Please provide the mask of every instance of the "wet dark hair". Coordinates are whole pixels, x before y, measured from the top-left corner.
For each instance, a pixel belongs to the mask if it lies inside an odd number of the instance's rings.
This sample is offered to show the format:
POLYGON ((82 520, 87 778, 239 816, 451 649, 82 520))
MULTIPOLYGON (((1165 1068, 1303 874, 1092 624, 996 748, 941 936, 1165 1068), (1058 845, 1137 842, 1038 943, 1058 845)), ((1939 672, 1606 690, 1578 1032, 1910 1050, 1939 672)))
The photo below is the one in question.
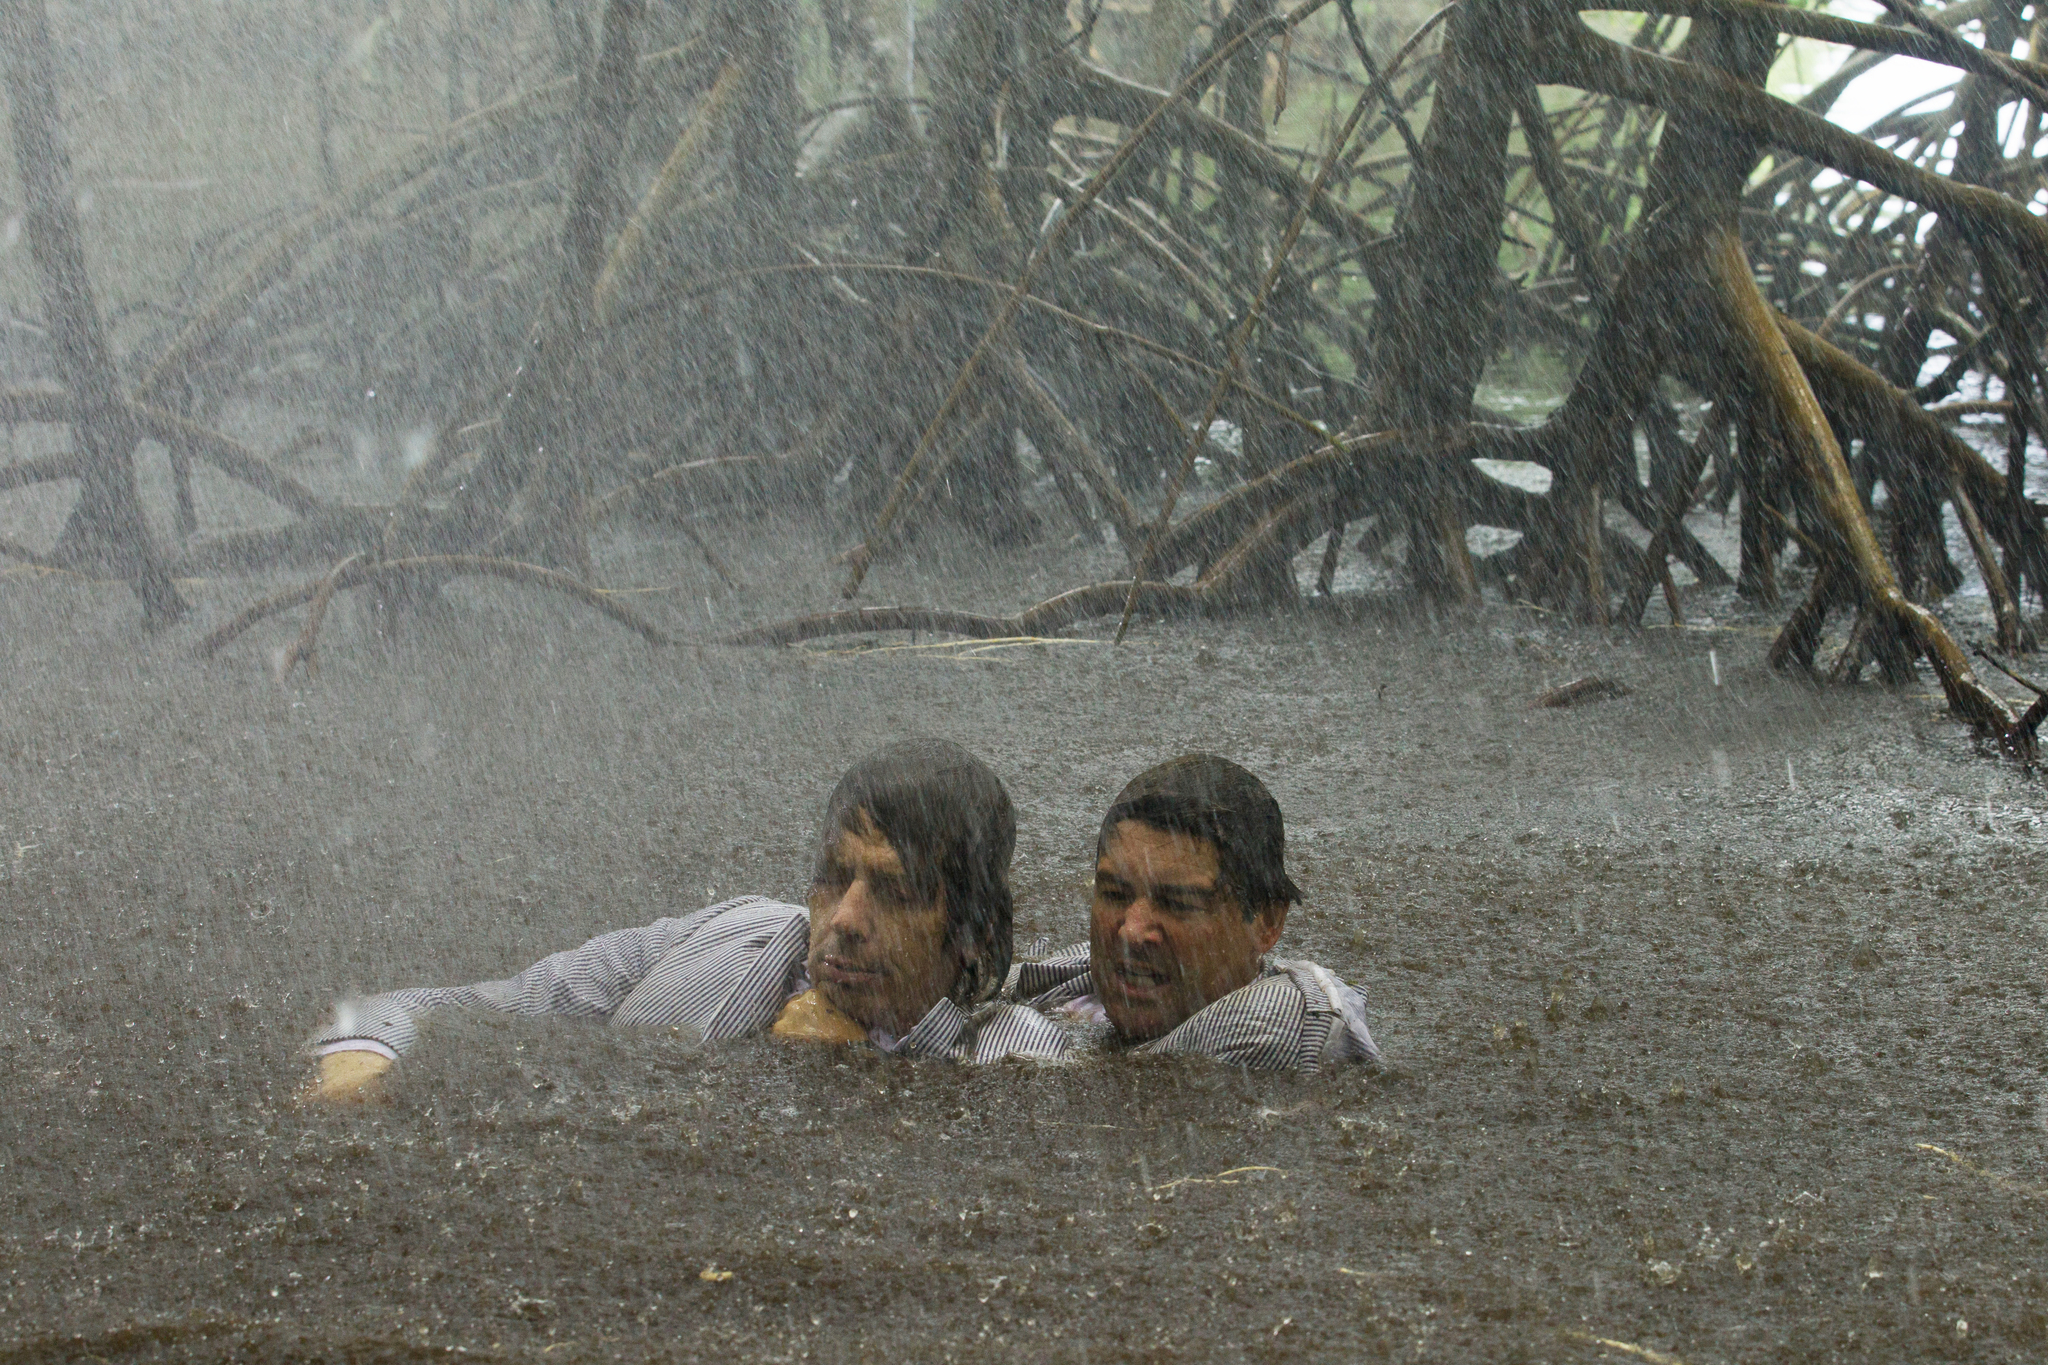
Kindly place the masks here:
POLYGON ((951 995, 957 1004, 973 1004, 995 992, 1007 976, 1013 951, 1013 898, 1008 874, 1015 843, 1015 812, 1003 784, 983 762, 956 744, 939 739, 915 739, 885 746, 857 762, 839 781, 827 803, 815 877, 822 879, 826 861, 842 833, 859 832, 868 819, 898 853, 911 887, 923 898, 943 898, 948 946, 959 951, 964 965, 951 995))
POLYGON ((1139 773, 1117 796, 1103 820, 1096 845, 1098 860, 1117 825, 1127 820, 1209 841, 1217 850, 1221 882, 1237 897, 1247 922, 1272 904, 1300 902, 1303 895, 1284 870, 1284 821, 1277 801, 1257 777, 1239 765, 1215 755, 1189 753, 1139 773))

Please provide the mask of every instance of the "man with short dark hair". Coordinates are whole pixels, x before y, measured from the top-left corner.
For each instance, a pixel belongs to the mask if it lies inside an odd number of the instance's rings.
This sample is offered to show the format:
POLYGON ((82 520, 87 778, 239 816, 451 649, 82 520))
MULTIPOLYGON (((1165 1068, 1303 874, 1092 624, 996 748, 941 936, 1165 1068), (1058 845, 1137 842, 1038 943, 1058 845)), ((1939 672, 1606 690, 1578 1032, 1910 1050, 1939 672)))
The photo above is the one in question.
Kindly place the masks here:
POLYGON ((1067 1048, 1061 1030, 1027 1008, 989 1000, 1005 978, 1011 957, 1013 907, 1008 871, 1015 840, 1014 809, 999 779, 973 755, 946 741, 920 740, 889 746, 863 759, 841 778, 827 805, 806 908, 759 897, 740 897, 687 916, 611 933, 542 960, 512 979, 456 988, 406 989, 343 1005, 314 1043, 320 1074, 312 1093, 334 1101, 364 1098, 417 1038, 419 1016, 450 1006, 688 1028, 710 1042, 769 1030, 780 1037, 839 1043, 869 1042, 887 1052, 987 1062, 1009 1055, 1055 1057, 1067 1048))
POLYGON ((1221 757, 1194 753, 1151 768, 1127 784, 1105 816, 1099 832, 1089 942, 1019 968, 1008 993, 1073 1030, 1108 1045, 1156 1053, 1193 1053, 1258 1069, 1315 1069, 1341 1061, 1377 1061, 1380 1055, 1365 1021, 1363 994, 1314 962, 1267 959, 1300 892, 1284 870, 1284 827, 1278 804, 1257 776, 1221 757))

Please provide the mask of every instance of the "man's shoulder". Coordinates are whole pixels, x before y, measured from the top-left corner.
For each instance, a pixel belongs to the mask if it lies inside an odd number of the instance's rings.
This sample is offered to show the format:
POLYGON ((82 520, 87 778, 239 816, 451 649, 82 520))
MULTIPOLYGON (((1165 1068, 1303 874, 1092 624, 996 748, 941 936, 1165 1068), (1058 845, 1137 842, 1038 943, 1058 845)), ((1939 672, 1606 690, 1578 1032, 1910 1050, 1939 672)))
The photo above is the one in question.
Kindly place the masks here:
POLYGON ((673 943, 710 938, 728 938, 779 929, 793 919, 808 920, 808 910, 803 907, 760 896, 749 895, 729 899, 686 916, 666 918, 656 923, 673 943))
POLYGON ((1342 1061, 1380 1062, 1381 1053, 1368 1027, 1366 994, 1361 987, 1348 983, 1327 967, 1306 959, 1279 959, 1268 965, 1269 978, 1283 973, 1303 995, 1307 1027, 1319 1037, 1308 1041, 1319 1055, 1303 1064, 1312 1065, 1342 1061))
POLYGON ((1363 994, 1317 963, 1292 959, 1271 961, 1257 979, 1204 1007, 1145 1050, 1206 1055, 1260 1069, 1317 1069, 1327 1063, 1342 1060, 1377 1060, 1379 1054, 1365 1023, 1363 994))
POLYGON ((808 912, 805 908, 760 896, 743 896, 719 903, 689 915, 659 920, 645 930, 627 932, 647 935, 650 974, 670 978, 676 971, 735 970, 770 951, 780 960, 794 956, 799 962, 808 943, 808 912))

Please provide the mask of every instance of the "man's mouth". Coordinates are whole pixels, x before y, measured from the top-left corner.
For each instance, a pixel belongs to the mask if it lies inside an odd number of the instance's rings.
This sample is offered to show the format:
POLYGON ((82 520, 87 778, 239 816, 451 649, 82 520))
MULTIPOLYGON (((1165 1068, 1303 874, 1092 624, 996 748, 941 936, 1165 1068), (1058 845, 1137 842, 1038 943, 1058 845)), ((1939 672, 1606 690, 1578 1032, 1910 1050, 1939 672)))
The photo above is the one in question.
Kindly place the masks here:
POLYGON ((1121 994, 1132 999, 1147 1000, 1163 996, 1171 984, 1171 975, 1164 970, 1134 962, 1118 962, 1111 969, 1112 984, 1121 994))
POLYGON ((877 983, 885 976, 884 972, 858 960, 827 954, 820 959, 818 974, 822 980, 836 985, 854 987, 867 987, 877 983))

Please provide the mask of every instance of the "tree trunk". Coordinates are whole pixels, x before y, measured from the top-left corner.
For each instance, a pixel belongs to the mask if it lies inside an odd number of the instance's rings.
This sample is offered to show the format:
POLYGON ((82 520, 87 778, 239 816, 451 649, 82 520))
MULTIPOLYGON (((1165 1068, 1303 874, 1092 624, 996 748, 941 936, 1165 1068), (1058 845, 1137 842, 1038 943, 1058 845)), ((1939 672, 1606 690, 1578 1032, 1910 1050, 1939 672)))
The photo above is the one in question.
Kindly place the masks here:
MULTIPOLYGON (((1473 394, 1494 343, 1500 293, 1498 254, 1506 207, 1508 142, 1519 80, 1517 54, 1526 48, 1521 6, 1505 0, 1468 0, 1447 20, 1436 101, 1412 171, 1409 196, 1398 221, 1399 260, 1387 273, 1373 318, 1367 422, 1375 429, 1419 429, 1463 423, 1471 418, 1473 394)), ((1383 492, 1402 509, 1409 535, 1409 569, 1417 587, 1424 594, 1460 604, 1477 601, 1477 586, 1450 478, 1434 471, 1411 487, 1383 492)))
MULTIPOLYGON (((1555 476, 1550 498, 1565 510, 1579 506, 1615 469, 1634 479, 1633 428, 1638 414, 1657 397, 1658 374, 1669 367, 1709 393, 1726 389, 1730 366, 1711 339, 1697 336, 1686 320, 1700 316, 1703 281, 1695 266, 1704 241, 1733 217, 1746 178, 1762 151, 1761 142, 1706 117, 1668 121, 1645 190, 1644 227, 1637 230, 1595 339, 1567 401, 1550 422, 1543 447, 1555 476)), ((1695 20, 1682 54, 1694 62, 1727 70, 1745 81, 1760 83, 1775 53, 1775 31, 1766 24, 1695 20)), ((1560 580, 1552 593, 1556 605, 1593 619, 1604 619, 1604 603, 1595 603, 1586 571, 1596 561, 1583 536, 1599 529, 1563 509, 1539 523, 1535 556, 1581 570, 1560 580)))
POLYGON ((44 0, 0 0, 0 29, 17 163, 26 202, 25 227, 31 254, 42 280, 47 325, 59 379, 73 398, 72 436, 84 456, 80 494, 57 545, 57 561, 112 572, 129 579, 142 604, 146 625, 159 626, 179 621, 188 611, 159 556, 143 516, 132 460, 138 435, 128 415, 83 254, 65 157, 59 145, 55 75, 44 0))

